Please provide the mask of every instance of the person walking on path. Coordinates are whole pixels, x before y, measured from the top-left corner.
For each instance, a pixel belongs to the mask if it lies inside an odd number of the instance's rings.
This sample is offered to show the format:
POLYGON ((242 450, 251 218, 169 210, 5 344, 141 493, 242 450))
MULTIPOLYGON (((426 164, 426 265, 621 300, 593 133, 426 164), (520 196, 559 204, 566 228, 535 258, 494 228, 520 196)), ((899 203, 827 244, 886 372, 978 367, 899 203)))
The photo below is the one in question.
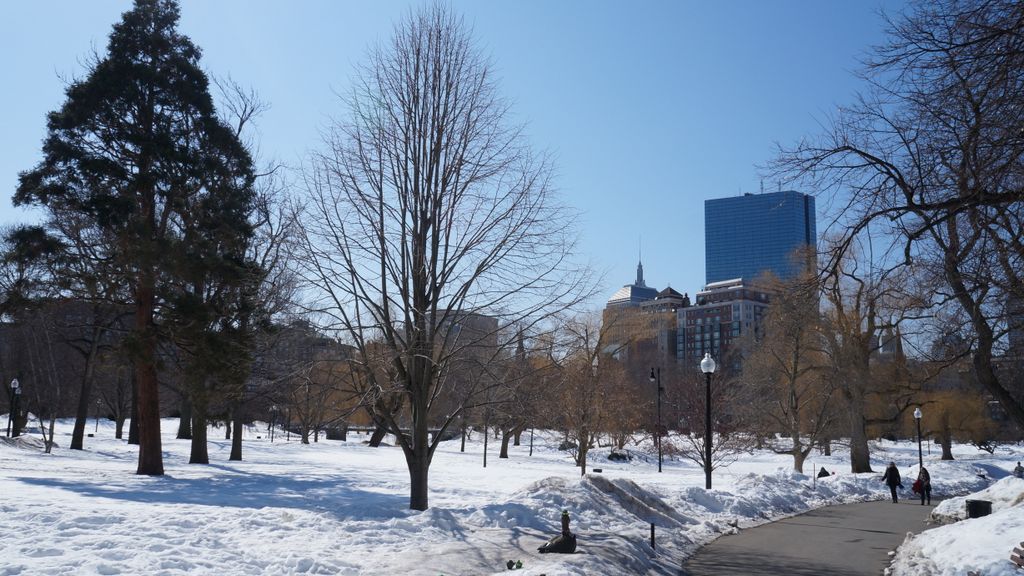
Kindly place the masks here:
POLYGON ((889 486, 893 503, 898 503, 897 491, 897 487, 902 487, 900 475, 898 470, 894 462, 890 462, 881 480, 889 486))
POLYGON ((921 467, 918 477, 914 484, 914 491, 920 494, 921 500, 921 505, 925 505, 927 499, 928 506, 930 503, 930 496, 931 490, 930 475, 926 468, 921 467))

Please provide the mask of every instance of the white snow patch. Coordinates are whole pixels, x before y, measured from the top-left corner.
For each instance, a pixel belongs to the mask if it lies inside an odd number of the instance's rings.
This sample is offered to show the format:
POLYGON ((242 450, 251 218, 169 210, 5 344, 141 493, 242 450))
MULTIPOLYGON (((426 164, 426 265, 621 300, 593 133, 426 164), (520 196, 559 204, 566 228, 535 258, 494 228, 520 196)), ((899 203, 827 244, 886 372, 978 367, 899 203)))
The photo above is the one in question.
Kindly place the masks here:
MULTIPOLYGON (((825 505, 881 499, 887 495, 879 474, 838 474, 817 480, 813 475, 822 464, 830 470, 847 469, 848 452, 808 461, 805 475, 793 472, 790 458, 760 451, 714 472, 714 490, 704 490, 704 472, 690 462, 669 458, 659 475, 651 446, 641 446, 626 463, 607 461, 608 448, 594 449, 590 463, 604 472, 580 477, 568 454, 557 450, 559 435, 538 432, 531 457, 526 446, 510 447, 510 459, 488 458, 488 468, 482 467, 482 444, 476 436, 461 453, 458 441, 442 443, 435 455, 430 476, 430 508, 423 512, 408 510, 408 474, 400 448, 369 448, 361 435, 304 446, 282 432, 270 444, 265 424, 246 428, 243 462, 229 462, 230 442, 222 440, 223 430, 210 429, 210 466, 188 465, 189 442, 175 439, 176 420, 163 422, 164 477, 136 477, 137 448, 113 437, 113 423, 101 422, 96 438, 87 438, 84 452, 57 448, 43 455, 37 436, 0 444, 0 575, 50 573, 150 574, 168 575, 242 573, 285 574, 505 574, 507 560, 522 560, 518 575, 675 574, 686 557, 718 536, 825 505), (540 555, 536 548, 559 532, 562 509, 570 511, 573 531, 579 535, 579 549, 574 555, 540 555), (651 524, 655 525, 657 550, 649 546, 651 524)), ((984 489, 1011 458, 991 458, 968 447, 958 447, 958 460, 947 464, 928 458, 936 497, 984 489)), ((878 468, 895 459, 906 477, 916 474, 916 443, 879 444, 878 468)), ((58 445, 69 445, 72 421, 58 422, 58 445)), ((917 561, 934 559, 932 548, 924 548, 917 561)), ((1002 510, 976 525, 985 526, 1001 517, 1002 510)), ((1009 551, 1000 540, 998 557, 1007 558, 1009 551)))

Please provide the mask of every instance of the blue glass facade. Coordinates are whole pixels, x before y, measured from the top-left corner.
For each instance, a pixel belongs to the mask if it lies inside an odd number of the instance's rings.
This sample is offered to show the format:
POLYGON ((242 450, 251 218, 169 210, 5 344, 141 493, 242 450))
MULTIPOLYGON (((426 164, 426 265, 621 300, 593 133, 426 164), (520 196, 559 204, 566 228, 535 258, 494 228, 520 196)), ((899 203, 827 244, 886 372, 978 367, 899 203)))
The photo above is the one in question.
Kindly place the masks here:
POLYGON ((803 270, 808 261, 795 256, 797 249, 806 246, 816 247, 816 218, 814 197, 793 191, 784 191, 775 193, 753 194, 705 201, 705 256, 707 284, 738 278, 752 280, 768 270, 783 279, 793 278, 803 270))

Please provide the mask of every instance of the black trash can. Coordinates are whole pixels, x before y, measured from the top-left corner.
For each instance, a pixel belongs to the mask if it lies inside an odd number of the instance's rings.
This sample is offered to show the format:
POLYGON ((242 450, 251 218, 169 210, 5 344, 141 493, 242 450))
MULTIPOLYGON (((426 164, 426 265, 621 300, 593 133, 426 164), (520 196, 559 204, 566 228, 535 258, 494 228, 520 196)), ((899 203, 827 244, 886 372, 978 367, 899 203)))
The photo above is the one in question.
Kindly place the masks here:
POLYGON ((992 502, 983 500, 967 500, 966 503, 968 518, 979 518, 991 514, 992 510, 992 502))

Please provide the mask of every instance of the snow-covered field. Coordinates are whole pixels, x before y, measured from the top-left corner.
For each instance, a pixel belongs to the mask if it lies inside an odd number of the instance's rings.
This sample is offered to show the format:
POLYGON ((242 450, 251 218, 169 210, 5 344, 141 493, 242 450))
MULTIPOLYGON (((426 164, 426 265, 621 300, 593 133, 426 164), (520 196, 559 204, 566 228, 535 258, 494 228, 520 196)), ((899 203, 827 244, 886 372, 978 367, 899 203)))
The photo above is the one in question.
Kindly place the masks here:
MULTIPOLYGON (((441 445, 431 467, 431 508, 425 512, 408 511, 408 476, 400 448, 368 448, 360 437, 301 446, 295 437, 268 442, 265 429, 247 429, 243 462, 228 462, 230 443, 223 440, 223 429, 210 429, 210 465, 187 465, 189 442, 173 439, 177 421, 164 420, 165 477, 136 477, 136 448, 113 438, 113 424, 101 422, 96 437, 86 439, 86 451, 69 451, 71 421, 60 422, 54 454, 43 454, 38 441, 0 443, 0 574, 315 574, 446 575, 503 573, 507 560, 521 560, 519 575, 616 574, 675 574, 685 557, 721 534, 826 505, 885 498, 879 474, 849 475, 846 455, 840 448, 831 457, 813 456, 802 475, 791 472, 791 459, 761 451, 714 473, 714 490, 705 492, 703 471, 691 463, 669 458, 659 475, 656 460, 638 450, 630 463, 609 462, 607 448, 593 451, 590 466, 603 469, 581 479, 568 454, 555 449, 559 437, 538 433, 531 457, 528 446, 510 447, 510 459, 497 459, 497 445, 492 440, 487 469, 482 467, 482 438, 477 433, 461 454, 458 439, 441 445), (575 555, 540 555, 536 548, 558 532, 561 510, 569 510, 580 547, 575 555), (812 472, 824 465, 837 475, 816 481, 812 472), (649 546, 651 523, 656 524, 656 551, 649 546)), ((947 525, 905 543, 893 564, 897 573, 965 573, 964 566, 994 574, 996 559, 1008 559, 1010 536, 987 538, 984 533, 1014 533, 1024 540, 1024 507, 1010 497, 990 517, 947 525), (972 554, 956 554, 961 541, 969 541, 972 554)), ((969 447, 957 447, 955 462, 939 462, 937 452, 926 457, 937 499, 982 490, 1006 476, 1024 449, 1002 449, 993 457, 969 447)), ((873 452, 877 471, 894 459, 907 479, 916 474, 917 444, 883 442, 873 452)))

